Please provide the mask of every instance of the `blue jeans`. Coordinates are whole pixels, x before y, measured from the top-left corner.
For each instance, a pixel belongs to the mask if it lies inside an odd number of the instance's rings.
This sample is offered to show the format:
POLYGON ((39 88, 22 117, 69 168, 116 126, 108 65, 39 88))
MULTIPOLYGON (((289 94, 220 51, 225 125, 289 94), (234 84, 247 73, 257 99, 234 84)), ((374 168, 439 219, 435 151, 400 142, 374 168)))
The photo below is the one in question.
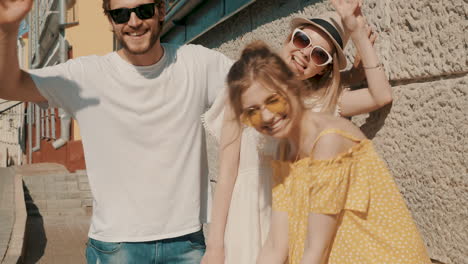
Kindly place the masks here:
POLYGON ((143 242, 105 242, 89 238, 86 250, 87 264, 178 264, 199 264, 206 248, 203 233, 201 229, 200 231, 179 237, 153 241, 143 242))

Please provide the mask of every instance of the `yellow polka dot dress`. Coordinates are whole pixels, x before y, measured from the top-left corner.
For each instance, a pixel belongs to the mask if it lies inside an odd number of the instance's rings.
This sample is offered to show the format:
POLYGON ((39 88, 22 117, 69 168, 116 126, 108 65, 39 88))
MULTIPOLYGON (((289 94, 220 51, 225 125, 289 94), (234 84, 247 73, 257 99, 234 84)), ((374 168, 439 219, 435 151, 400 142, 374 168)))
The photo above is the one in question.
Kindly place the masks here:
POLYGON ((274 177, 275 183, 273 189, 273 210, 288 212, 289 232, 289 263, 293 264, 300 263, 303 255, 307 231, 308 216, 310 212, 321 214, 339 214, 339 219, 336 234, 328 250, 328 264, 366 264, 370 263, 381 264, 430 264, 426 249, 411 215, 390 173, 382 159, 377 154, 370 140, 359 140, 339 130, 331 129, 322 132, 319 137, 325 134, 336 133, 358 143, 346 152, 330 160, 315 160, 311 158, 305 158, 293 163, 281 161, 273 161, 274 177))

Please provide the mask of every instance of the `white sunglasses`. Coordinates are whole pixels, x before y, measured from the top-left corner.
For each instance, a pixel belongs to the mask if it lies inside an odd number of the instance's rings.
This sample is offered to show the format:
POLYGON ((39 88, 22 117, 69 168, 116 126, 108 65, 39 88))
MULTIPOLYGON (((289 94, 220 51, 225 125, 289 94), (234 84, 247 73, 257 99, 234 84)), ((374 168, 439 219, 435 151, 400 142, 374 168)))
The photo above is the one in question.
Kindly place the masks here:
MULTIPOLYGON (((323 66, 328 64, 332 62, 332 56, 322 47, 317 45, 313 46, 310 52, 310 58, 313 63, 317 66, 323 66)), ((297 48, 302 49, 308 48, 313 44, 310 38, 307 33, 297 27, 293 32, 291 39, 292 44, 297 48)))

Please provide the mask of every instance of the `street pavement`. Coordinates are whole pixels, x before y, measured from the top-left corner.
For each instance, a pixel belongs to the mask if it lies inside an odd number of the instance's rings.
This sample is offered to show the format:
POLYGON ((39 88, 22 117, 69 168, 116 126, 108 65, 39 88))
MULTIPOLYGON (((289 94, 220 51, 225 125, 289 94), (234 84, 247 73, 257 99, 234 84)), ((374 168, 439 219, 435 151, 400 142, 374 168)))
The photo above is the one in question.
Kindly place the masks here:
POLYGON ((25 240, 26 252, 24 263, 29 264, 37 263, 44 264, 75 264, 86 263, 85 257, 85 253, 87 234, 90 222, 90 216, 33 216, 28 218, 26 229, 28 233, 25 240))
POLYGON ((33 164, 17 169, 23 176, 25 198, 28 214, 26 228, 24 264, 38 263, 43 264, 77 264, 86 263, 85 254, 87 235, 90 223, 91 208, 81 201, 90 199, 89 190, 77 187, 87 185, 85 172, 75 173, 69 173, 64 166, 56 164, 33 164), (65 195, 73 195, 73 197, 65 195))

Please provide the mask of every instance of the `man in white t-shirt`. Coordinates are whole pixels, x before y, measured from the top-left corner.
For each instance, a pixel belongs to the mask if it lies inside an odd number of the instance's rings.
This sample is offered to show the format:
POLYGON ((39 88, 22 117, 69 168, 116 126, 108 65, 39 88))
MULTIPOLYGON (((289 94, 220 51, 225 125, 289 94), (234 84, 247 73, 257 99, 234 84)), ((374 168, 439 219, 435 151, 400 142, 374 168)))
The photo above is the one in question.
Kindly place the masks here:
POLYGON ((61 107, 73 116, 79 123, 82 136, 89 179, 94 199, 92 220, 86 254, 88 263, 199 263, 206 247, 200 225, 204 216, 203 204, 207 193, 200 190, 205 184, 203 176, 207 175, 206 156, 203 143, 203 129, 199 117, 211 104, 224 86, 225 76, 232 62, 220 53, 195 45, 178 46, 160 43, 159 38, 165 15, 164 2, 159 0, 103 0, 103 6, 115 33, 124 48, 104 56, 89 56, 71 60, 55 66, 26 72, 19 69, 16 48, 16 38, 20 21, 24 18, 31 8, 32 0, 15 1, 11 0, 0 0, 0 97, 5 99, 35 102, 46 102, 51 106, 61 107))

